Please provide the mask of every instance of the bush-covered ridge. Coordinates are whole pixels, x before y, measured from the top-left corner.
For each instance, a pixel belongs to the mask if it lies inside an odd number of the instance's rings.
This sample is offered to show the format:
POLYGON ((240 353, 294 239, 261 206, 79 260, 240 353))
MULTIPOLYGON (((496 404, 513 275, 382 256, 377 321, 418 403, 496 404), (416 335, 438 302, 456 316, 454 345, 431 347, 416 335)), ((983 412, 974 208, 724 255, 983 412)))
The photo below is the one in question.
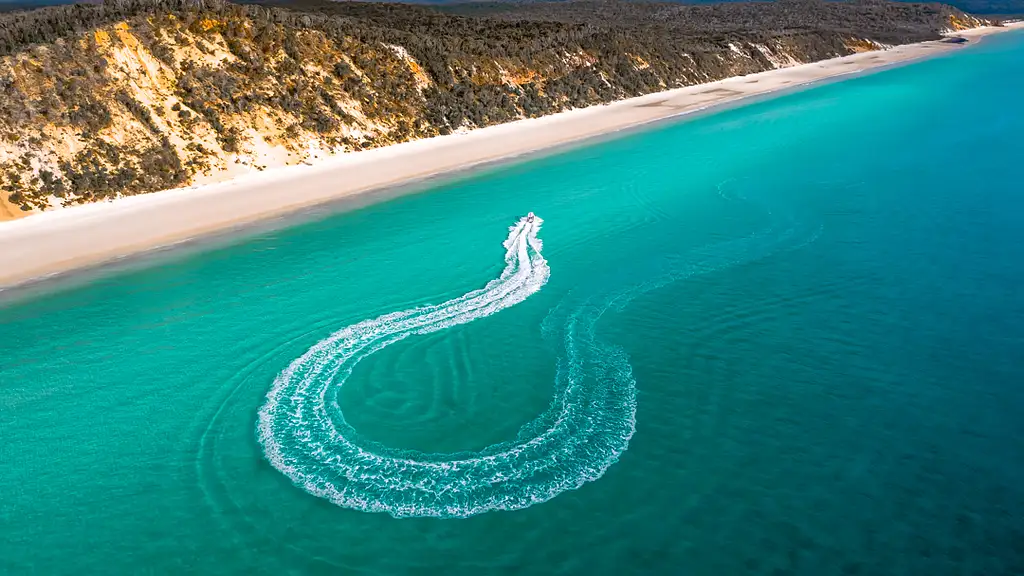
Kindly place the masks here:
POLYGON ((23 210, 165 189, 241 172, 513 120, 797 63, 818 60, 884 44, 925 40, 950 27, 978 25, 978 21, 944 5, 869 3, 731 4, 721 8, 617 2, 591 2, 457 7, 458 15, 419 6, 306 1, 288 4, 292 9, 204 0, 112 0, 103 5, 75 5, 0 15, 0 189, 23 210))

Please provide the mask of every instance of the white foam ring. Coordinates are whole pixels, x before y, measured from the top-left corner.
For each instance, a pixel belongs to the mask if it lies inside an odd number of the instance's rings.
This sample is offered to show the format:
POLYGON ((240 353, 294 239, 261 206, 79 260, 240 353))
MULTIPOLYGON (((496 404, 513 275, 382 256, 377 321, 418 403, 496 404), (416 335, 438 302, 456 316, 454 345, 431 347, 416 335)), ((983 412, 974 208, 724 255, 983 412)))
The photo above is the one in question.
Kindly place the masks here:
POLYGON ((705 273, 765 255, 779 242, 764 241, 771 230, 690 253, 691 257, 669 262, 668 269, 637 271, 648 280, 574 303, 567 297, 543 322, 543 333, 564 347, 556 371, 555 396, 547 411, 521 429, 516 439, 474 453, 432 454, 389 448, 363 438, 347 423, 334 398, 359 360, 409 336, 434 332, 485 317, 523 301, 546 283, 550 272, 537 236, 542 220, 522 220, 512 226, 504 244, 506 265, 500 276, 482 288, 441 304, 397 312, 346 327, 318 343, 284 370, 275 380, 259 416, 257 435, 271 464, 304 490, 341 506, 367 512, 385 512, 396 517, 465 517, 493 510, 515 510, 549 500, 560 493, 601 477, 626 449, 635 430, 636 386, 625 351, 596 337, 595 324, 608 309, 619 310, 638 295, 684 277, 705 273))

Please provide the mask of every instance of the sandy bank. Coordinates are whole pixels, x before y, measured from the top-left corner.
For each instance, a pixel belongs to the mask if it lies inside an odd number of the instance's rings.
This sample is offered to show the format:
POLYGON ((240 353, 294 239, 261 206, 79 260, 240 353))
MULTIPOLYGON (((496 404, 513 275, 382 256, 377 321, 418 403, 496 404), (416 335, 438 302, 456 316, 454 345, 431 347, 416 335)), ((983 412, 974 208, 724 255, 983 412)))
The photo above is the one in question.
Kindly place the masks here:
MULTIPOLYGON (((962 49, 966 46, 935 41, 870 52, 648 95, 619 102, 445 136, 335 157, 312 166, 293 166, 245 176, 227 182, 125 198, 111 202, 72 207, 0 223, 0 286, 10 286, 58 273, 99 264, 116 258, 298 210, 309 206, 513 156, 559 146, 646 123, 843 75, 871 70, 962 49)), ((1005 28, 984 28, 957 33, 972 40, 995 32, 1024 28, 1024 22, 1005 28)))

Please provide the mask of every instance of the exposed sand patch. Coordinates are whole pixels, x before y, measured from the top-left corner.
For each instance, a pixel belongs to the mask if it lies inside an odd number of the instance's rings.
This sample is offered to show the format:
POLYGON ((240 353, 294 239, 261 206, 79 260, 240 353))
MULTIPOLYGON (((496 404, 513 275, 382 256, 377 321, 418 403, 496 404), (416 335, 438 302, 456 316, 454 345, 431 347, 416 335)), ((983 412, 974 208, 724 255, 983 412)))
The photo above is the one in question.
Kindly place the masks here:
POLYGON ((31 212, 24 212, 17 206, 11 203, 7 199, 7 194, 0 194, 0 221, 6 221, 11 220, 29 215, 31 212))

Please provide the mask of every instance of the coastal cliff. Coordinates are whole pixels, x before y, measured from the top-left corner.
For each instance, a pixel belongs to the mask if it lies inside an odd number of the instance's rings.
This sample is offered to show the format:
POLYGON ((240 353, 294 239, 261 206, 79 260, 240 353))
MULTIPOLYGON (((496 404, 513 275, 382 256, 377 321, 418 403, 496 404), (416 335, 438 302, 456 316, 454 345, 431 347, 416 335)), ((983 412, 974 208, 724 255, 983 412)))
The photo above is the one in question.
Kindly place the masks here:
POLYGON ((285 8, 209 0, 115 0, 102 5, 77 5, 0 15, 0 220, 43 209, 220 180, 248 172, 571 109, 648 93, 937 37, 943 32, 983 25, 983 21, 947 6, 928 4, 790 2, 709 6, 615 2, 590 2, 458 5, 441 10, 408 5, 304 2, 285 8))

